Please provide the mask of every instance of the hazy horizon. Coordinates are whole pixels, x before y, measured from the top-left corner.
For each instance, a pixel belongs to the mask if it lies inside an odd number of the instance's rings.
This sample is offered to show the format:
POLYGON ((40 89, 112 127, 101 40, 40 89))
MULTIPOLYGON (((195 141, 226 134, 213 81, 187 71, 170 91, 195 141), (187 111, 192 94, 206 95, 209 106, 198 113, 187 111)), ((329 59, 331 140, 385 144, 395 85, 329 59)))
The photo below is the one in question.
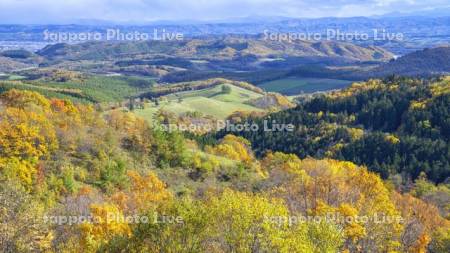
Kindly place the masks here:
POLYGON ((179 22, 184 20, 204 22, 211 22, 223 20, 232 21, 236 19, 248 17, 280 17, 303 18, 342 17, 351 17, 385 15, 391 13, 415 13, 432 10, 437 11, 450 7, 447 0, 430 0, 426 1, 406 0, 372 0, 366 1, 348 0, 324 1, 302 0, 298 1, 292 0, 281 0, 277 1, 263 0, 212 0, 208 1, 202 0, 180 0, 176 1, 148 0, 69 0, 62 2, 56 2, 49 0, 1 0, 0 5, 0 24, 58 24, 81 23, 86 20, 94 20, 121 23, 142 23, 158 21, 170 21, 179 22))

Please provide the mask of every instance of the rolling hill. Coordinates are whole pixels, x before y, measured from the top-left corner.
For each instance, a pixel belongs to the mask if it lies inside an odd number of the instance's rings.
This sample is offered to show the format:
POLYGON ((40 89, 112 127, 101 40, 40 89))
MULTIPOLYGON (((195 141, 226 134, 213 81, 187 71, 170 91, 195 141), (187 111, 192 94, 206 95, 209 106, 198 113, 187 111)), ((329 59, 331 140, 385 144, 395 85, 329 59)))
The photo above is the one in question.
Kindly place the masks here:
POLYGON ((9 72, 14 70, 27 68, 33 66, 31 65, 17 61, 8 57, 6 57, 0 56, 0 73, 3 72, 9 72))
POLYGON ((274 40, 256 36, 245 36, 229 35, 224 37, 216 36, 205 38, 193 38, 177 41, 156 41, 118 42, 89 42, 78 44, 57 44, 49 45, 35 53, 44 59, 41 65, 98 74, 118 73, 128 75, 150 76, 169 83, 202 80, 215 77, 254 82, 255 78, 261 77, 261 72, 272 73, 279 71, 286 71, 294 67, 305 65, 335 66, 369 64, 374 65, 386 62, 393 58, 393 54, 379 47, 373 46, 362 47, 351 43, 334 41, 274 40))
POLYGON ((372 71, 374 75, 379 76, 391 75, 392 74, 410 76, 428 76, 436 74, 446 74, 450 73, 450 47, 438 47, 436 48, 426 49, 408 54, 395 60, 391 61, 376 68, 372 71))
POLYGON ((223 119, 236 111, 262 111, 262 109, 246 103, 249 100, 258 98, 263 96, 262 94, 227 83, 226 85, 230 87, 231 89, 230 93, 226 94, 221 91, 221 85, 218 85, 199 90, 178 92, 162 97, 157 104, 149 103, 145 109, 139 109, 135 110, 136 114, 148 120, 152 119, 156 112, 160 109, 179 115, 191 112, 198 112, 204 115, 208 115, 218 119, 223 119))
POLYGON ((132 42, 115 43, 109 42, 91 42, 73 45, 65 44, 58 44, 50 45, 37 52, 41 56, 54 60, 108 60, 133 56, 136 60, 136 57, 155 56, 175 58, 187 58, 224 59, 231 59, 244 56, 260 58, 265 57, 281 57, 285 56, 306 57, 319 57, 342 58, 349 60, 358 61, 388 60, 393 56, 391 53, 381 48, 372 46, 366 47, 357 46, 350 43, 329 41, 277 41, 260 38, 251 38, 228 36, 224 38, 201 39, 192 39, 180 41, 154 41, 132 42))

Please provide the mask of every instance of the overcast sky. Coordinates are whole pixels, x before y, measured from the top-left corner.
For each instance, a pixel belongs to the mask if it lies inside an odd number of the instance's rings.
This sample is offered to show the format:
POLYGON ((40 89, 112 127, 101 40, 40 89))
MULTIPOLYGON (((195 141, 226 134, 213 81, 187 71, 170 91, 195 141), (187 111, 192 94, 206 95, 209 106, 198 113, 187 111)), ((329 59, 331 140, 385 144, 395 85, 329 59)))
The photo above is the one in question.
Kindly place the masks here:
POLYGON ((405 12, 427 10, 427 9, 449 7, 449 0, 0 0, 0 23, 22 23, 35 24, 64 23, 87 19, 111 20, 119 22, 126 21, 143 22, 157 20, 217 20, 235 17, 256 16, 266 16, 311 17, 330 17, 368 16, 396 12, 405 12))

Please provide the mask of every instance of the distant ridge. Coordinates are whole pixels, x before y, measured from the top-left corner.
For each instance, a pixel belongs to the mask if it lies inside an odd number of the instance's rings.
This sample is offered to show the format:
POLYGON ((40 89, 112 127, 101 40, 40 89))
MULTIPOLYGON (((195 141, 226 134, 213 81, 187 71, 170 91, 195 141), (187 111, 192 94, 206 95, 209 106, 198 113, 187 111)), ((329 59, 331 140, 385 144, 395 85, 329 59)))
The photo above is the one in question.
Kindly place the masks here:
POLYGON ((392 74, 410 76, 427 76, 441 74, 446 74, 450 73, 450 46, 444 46, 436 48, 426 49, 408 54, 390 62, 382 65, 373 70, 373 73, 378 76, 383 76, 392 74))
POLYGON ((216 38, 203 40, 193 39, 189 39, 181 41, 154 41, 132 42, 115 43, 107 42, 91 42, 73 45, 65 44, 59 44, 49 45, 36 53, 42 56, 51 59, 76 60, 101 60, 134 55, 153 56, 160 56, 186 58, 231 59, 237 57, 247 56, 260 57, 282 57, 286 56, 301 57, 322 57, 341 58, 356 61, 386 61, 394 57, 390 52, 379 47, 373 46, 364 47, 345 42, 327 41, 282 41, 266 40, 263 38, 248 38, 240 37, 226 36, 223 38, 216 38))

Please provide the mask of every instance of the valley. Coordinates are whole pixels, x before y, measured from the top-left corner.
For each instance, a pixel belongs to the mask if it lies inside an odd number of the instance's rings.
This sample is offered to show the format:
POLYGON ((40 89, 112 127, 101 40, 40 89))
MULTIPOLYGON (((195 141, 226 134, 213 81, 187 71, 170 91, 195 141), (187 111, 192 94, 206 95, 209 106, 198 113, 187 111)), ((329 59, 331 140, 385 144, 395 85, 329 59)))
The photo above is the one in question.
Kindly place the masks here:
POLYGON ((60 2, 23 0, 0 2, 0 204, 0 253, 106 253, 110 252, 225 253, 363 253, 449 253, 450 248, 450 21, 448 4, 438 1, 246 1, 121 1, 66 1, 60 2))

